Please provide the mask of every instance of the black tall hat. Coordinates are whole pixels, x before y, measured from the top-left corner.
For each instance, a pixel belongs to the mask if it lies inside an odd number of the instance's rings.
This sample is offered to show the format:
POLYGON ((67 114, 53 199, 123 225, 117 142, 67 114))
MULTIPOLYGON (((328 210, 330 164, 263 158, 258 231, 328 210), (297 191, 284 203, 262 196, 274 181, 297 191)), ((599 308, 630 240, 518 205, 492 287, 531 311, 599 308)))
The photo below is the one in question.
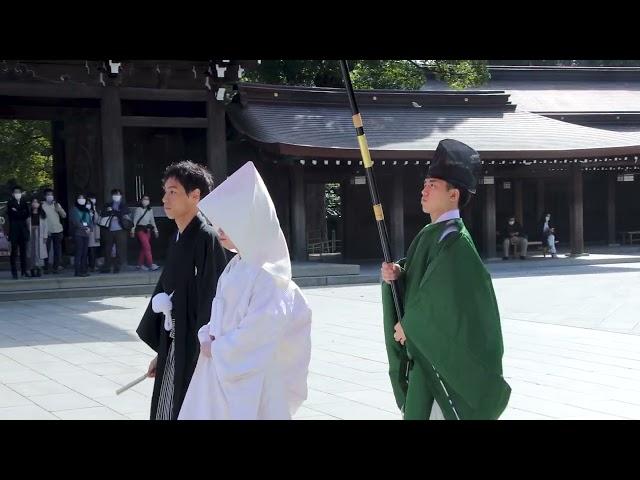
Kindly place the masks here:
POLYGON ((444 180, 459 188, 465 189, 470 193, 475 194, 479 176, 481 173, 481 162, 480 157, 477 151, 465 144, 459 141, 451 139, 445 139, 440 141, 436 150, 428 171, 427 176, 444 180))

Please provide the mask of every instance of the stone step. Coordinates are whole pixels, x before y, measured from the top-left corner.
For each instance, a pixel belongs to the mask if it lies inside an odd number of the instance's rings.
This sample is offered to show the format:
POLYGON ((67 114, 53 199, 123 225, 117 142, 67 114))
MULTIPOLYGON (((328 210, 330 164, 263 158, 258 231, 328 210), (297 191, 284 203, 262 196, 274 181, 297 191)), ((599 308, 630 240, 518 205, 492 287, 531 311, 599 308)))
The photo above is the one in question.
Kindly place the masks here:
MULTIPOLYGON (((72 276, 67 272, 57 275, 48 275, 36 278, 29 278, 14 280, 6 277, 0 280, 0 302, 18 300, 27 300, 57 298, 94 297, 137 295, 151 294, 160 275, 160 271, 152 272, 133 271, 116 274, 108 274, 94 273, 89 277, 81 278, 72 276)), ((379 274, 360 274, 360 265, 354 265, 322 264, 324 265, 293 264, 294 281, 301 287, 354 284, 375 283, 379 282, 379 274)))

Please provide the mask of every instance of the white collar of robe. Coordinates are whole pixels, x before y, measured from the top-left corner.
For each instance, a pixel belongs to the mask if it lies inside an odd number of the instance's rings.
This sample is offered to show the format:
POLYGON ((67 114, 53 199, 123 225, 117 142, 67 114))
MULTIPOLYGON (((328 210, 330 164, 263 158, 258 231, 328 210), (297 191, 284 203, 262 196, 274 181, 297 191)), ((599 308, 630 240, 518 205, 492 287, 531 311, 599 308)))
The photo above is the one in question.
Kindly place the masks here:
POLYGON ((273 202, 263 180, 250 160, 199 202, 198 207, 212 224, 216 232, 221 227, 237 247, 243 260, 254 266, 261 268, 285 282, 291 281, 291 265, 287 244, 279 223, 273 202))

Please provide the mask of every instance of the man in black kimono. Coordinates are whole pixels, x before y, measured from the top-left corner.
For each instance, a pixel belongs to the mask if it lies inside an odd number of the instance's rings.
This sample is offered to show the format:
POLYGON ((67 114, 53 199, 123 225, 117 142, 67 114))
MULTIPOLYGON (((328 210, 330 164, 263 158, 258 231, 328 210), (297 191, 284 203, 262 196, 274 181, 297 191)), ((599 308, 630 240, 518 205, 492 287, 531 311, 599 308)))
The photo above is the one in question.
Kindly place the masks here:
POLYGON ((213 188, 213 178, 205 167, 189 161, 183 161, 170 165, 165 171, 163 180, 164 188, 163 204, 167 216, 175 221, 178 229, 169 242, 168 258, 151 300, 137 330, 139 337, 159 354, 149 365, 148 375, 155 378, 151 407, 151 419, 164 420, 173 420, 177 418, 199 355, 198 329, 210 321, 211 306, 219 277, 226 265, 224 250, 219 244, 213 230, 198 211, 197 204, 213 188))

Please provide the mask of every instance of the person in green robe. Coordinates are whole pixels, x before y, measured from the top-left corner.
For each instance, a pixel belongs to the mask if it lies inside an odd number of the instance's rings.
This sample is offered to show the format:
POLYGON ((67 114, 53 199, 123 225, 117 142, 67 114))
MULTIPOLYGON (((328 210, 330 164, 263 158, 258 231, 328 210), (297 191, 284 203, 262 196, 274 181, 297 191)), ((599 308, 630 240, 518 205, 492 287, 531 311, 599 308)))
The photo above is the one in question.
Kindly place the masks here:
POLYGON ((411 244, 405 258, 396 263, 383 263, 381 272, 385 342, 388 356, 390 378, 396 402, 406 420, 446 419, 497 419, 507 406, 511 390, 502 375, 503 345, 499 311, 490 277, 460 216, 460 211, 475 193, 481 166, 480 156, 474 149, 456 140, 446 139, 439 143, 430 166, 421 194, 422 211, 430 215, 432 222, 421 230, 411 244), (404 311, 402 319, 398 321, 389 283, 396 279, 404 311))

